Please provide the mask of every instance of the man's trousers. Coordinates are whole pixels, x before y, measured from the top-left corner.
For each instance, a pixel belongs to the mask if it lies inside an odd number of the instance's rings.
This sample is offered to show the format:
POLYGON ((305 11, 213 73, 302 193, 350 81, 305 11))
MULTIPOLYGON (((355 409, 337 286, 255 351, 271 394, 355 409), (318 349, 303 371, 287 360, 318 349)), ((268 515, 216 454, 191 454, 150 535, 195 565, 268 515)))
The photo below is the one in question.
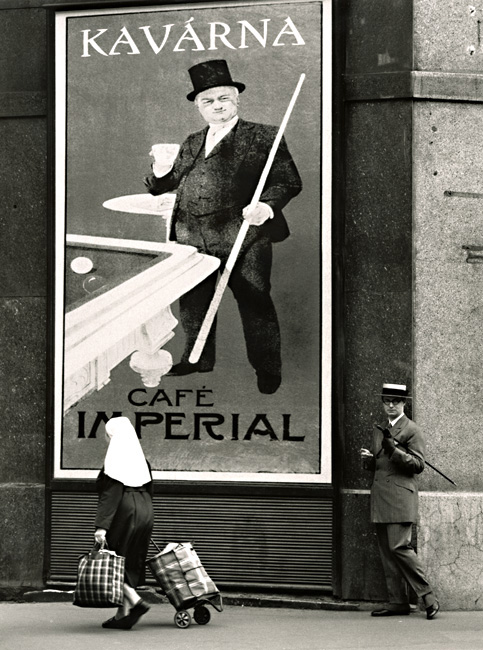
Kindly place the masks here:
POLYGON ((414 550, 411 542, 412 532, 412 523, 377 523, 376 530, 378 543, 385 576, 390 605, 395 609, 404 609, 409 607, 408 584, 417 595, 423 599, 426 607, 432 605, 435 599, 432 593, 432 589, 425 577, 421 562, 414 550))

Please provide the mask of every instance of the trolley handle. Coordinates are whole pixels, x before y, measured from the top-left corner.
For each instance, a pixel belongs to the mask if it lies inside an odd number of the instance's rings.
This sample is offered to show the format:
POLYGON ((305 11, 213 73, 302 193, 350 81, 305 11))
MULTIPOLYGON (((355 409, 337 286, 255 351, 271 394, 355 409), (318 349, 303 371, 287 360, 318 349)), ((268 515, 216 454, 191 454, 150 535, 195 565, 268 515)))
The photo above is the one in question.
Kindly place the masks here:
MULTIPOLYGON (((162 550, 154 540, 155 539, 151 538, 150 539, 151 542, 158 552, 159 554, 161 551, 162 550)), ((190 540, 188 540, 188 544, 189 542, 194 548, 194 541, 190 540)), ((164 545, 163 548, 168 544, 168 542, 163 541, 162 544, 164 545)), ((177 544, 182 544, 183 542, 176 541, 177 544)), ((173 543, 174 542, 169 542, 169 543, 173 543)), ((183 543, 186 543, 186 539, 185 542, 183 543)))
POLYGON ((158 553, 162 551, 161 550, 160 548, 156 543, 153 538, 150 538, 151 543, 152 543, 158 552, 158 553))

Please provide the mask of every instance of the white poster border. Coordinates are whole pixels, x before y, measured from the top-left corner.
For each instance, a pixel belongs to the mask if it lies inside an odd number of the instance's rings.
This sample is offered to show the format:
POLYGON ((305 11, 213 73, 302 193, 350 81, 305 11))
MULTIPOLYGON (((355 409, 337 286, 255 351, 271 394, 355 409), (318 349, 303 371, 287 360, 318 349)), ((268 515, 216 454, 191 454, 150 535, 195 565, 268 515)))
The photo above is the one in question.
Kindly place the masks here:
MULTIPOLYGON (((321 484, 330 484, 332 480, 332 260, 331 246, 332 238, 332 10, 332 0, 320 0, 313 3, 322 6, 322 158, 321 175, 322 197, 321 232, 322 268, 321 413, 320 449, 321 467, 319 474, 292 473, 185 471, 152 471, 155 480, 180 481, 321 484)), ((261 3, 249 2, 229 3, 218 2, 176 5, 158 5, 130 8, 57 11, 55 17, 55 225, 56 267, 63 268, 65 240, 65 196, 66 66, 67 54, 66 29, 67 19, 71 17, 177 10, 211 8, 223 6, 249 6, 261 3)), ((54 412, 53 416, 54 438, 54 456, 53 479, 96 479, 98 470, 66 469, 61 468, 63 404, 63 362, 64 300, 63 278, 56 274, 54 293, 55 298, 54 379, 54 412)), ((302 2, 307 4, 307 0, 268 0, 262 4, 284 4, 302 2)))

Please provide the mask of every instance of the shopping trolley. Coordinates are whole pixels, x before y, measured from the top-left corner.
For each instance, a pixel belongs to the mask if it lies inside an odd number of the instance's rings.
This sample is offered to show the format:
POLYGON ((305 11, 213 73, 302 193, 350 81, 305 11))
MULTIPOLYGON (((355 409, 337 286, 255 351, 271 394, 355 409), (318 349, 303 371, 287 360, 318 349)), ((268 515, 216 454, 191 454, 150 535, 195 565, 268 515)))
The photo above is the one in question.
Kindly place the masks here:
POLYGON ((208 575, 191 543, 168 543, 162 551, 155 542, 150 540, 159 552, 146 562, 162 591, 176 610, 174 621, 177 627, 186 628, 190 626, 192 619, 188 609, 194 608, 193 619, 200 625, 205 625, 211 620, 211 613, 206 605, 210 605, 218 612, 223 611, 222 596, 208 575))

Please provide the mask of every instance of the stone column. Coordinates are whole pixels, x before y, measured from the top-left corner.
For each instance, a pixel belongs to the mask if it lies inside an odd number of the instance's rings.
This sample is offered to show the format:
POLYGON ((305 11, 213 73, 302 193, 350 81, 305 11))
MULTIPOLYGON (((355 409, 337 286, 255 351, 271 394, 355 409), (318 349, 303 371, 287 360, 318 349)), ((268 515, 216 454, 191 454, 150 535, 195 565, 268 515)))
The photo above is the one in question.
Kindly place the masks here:
POLYGON ((46 428, 47 262, 46 101, 45 10, 39 7, 19 8, 20 3, 6 0, 0 11, 0 44, 2 64, 0 95, 0 188, 1 259, 2 279, 0 286, 0 434, 1 442, 0 465, 0 597, 15 596, 21 589, 42 586, 44 563, 44 552, 46 428))
POLYGON ((334 247, 340 257, 340 291, 335 293, 343 302, 339 309, 341 327, 335 329, 343 363, 337 366, 340 383, 335 393, 339 409, 334 459, 337 469, 342 463, 339 478, 342 517, 338 533, 341 541, 338 594, 347 599, 381 600, 386 598, 385 584, 373 526, 370 522, 369 501, 370 475, 361 468, 359 449, 371 445, 372 424, 383 416, 379 394, 383 382, 402 383, 412 388, 412 164, 411 150, 413 116, 410 88, 412 61, 412 2, 363 0, 351 0, 345 3, 336 2, 336 47, 340 50, 335 90, 338 105, 335 143, 336 151, 336 177, 334 217, 334 230, 340 240, 334 247), (339 202, 340 191, 344 198, 339 202))

